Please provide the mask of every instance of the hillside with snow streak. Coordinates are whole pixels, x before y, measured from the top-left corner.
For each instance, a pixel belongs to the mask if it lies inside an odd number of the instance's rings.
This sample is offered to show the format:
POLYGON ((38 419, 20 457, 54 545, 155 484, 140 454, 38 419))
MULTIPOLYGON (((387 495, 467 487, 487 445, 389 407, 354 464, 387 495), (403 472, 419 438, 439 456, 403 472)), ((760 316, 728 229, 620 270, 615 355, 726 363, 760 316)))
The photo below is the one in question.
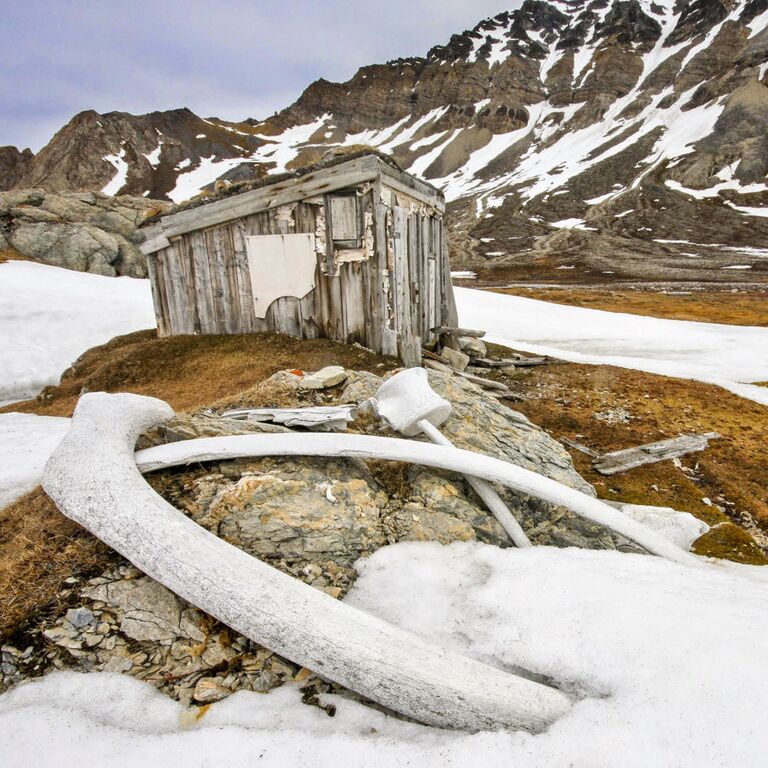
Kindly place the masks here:
POLYGON ((313 82, 292 106, 262 122, 250 118, 238 123, 201 118, 186 110, 142 115, 81 113, 34 158, 25 158, 18 186, 48 184, 80 189, 89 184, 107 192, 185 200, 222 179, 225 183, 282 173, 361 144, 392 154, 403 167, 442 188, 449 201, 452 259, 455 267, 502 267, 510 278, 580 280, 628 278, 722 281, 766 280, 768 271, 768 0, 526 0, 518 10, 501 13, 431 49, 427 55, 363 67, 347 83, 313 82))

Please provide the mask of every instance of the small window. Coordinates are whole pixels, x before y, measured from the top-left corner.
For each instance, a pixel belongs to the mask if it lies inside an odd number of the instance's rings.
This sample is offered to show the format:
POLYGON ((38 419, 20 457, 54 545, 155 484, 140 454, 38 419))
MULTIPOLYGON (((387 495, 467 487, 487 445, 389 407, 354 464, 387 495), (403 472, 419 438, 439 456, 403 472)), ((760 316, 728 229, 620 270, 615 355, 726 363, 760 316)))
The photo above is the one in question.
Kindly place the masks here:
POLYGON ((334 245, 342 247, 357 248, 361 247, 361 223, 359 198, 353 194, 345 195, 329 195, 329 202, 331 222, 331 229, 334 245))

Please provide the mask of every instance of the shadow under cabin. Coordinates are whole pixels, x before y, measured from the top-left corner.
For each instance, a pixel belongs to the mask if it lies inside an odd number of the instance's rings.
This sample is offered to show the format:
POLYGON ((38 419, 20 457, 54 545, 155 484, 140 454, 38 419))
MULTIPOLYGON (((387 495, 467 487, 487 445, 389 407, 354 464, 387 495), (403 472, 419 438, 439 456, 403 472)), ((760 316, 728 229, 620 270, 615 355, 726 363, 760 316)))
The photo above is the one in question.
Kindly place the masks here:
POLYGON ((273 331, 309 339, 323 337, 363 346, 379 354, 398 356, 407 367, 421 364, 421 348, 438 342, 434 330, 458 325, 450 274, 444 223, 445 201, 441 191, 398 168, 390 159, 372 152, 343 158, 285 175, 239 184, 214 195, 196 198, 143 228, 142 250, 147 258, 159 335, 228 334, 273 331))

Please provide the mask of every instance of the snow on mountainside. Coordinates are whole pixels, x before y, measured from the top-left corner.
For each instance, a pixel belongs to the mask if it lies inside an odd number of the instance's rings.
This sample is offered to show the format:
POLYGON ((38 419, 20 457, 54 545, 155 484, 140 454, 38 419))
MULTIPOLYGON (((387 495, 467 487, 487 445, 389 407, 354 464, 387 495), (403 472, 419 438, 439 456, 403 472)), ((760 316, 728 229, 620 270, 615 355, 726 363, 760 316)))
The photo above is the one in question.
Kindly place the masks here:
POLYGON ((403 59, 362 68, 347 83, 314 82, 291 107, 266 121, 232 124, 198 118, 187 110, 136 117, 121 114, 77 116, 31 163, 18 184, 87 185, 88 179, 68 167, 72 152, 99 169, 90 182, 107 191, 185 199, 221 176, 235 181, 313 163, 331 150, 363 143, 392 154, 404 167, 443 188, 450 203, 452 258, 456 266, 502 266, 511 277, 550 273, 554 267, 572 267, 568 280, 601 275, 715 280, 764 279, 768 274, 768 49, 768 0, 526 0, 519 10, 502 13, 432 49, 424 58, 403 59), (62 134, 77 134, 76 120, 102 125, 95 138, 63 141, 62 134), (64 152, 64 161, 48 176, 44 168, 64 152))

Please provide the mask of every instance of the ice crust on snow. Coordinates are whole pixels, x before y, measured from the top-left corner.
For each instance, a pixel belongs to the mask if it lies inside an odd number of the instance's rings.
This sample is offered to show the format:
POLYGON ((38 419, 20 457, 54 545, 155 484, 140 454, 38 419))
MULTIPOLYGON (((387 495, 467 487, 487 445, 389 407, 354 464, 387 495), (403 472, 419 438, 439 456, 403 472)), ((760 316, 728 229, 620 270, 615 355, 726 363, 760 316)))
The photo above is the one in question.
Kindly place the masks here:
POLYGON ((358 564, 361 575, 346 599, 361 608, 442 645, 499 666, 527 666, 569 687, 580 699, 569 714, 540 735, 506 731, 471 734, 441 730, 395 719, 341 696, 324 696, 338 708, 333 719, 317 708, 301 705, 298 685, 289 684, 266 695, 240 692, 214 705, 200 718, 146 684, 120 675, 56 673, 0 696, 0 760, 5 768, 50 767, 79 763, 131 768, 158 764, 196 766, 226 764, 233 767, 259 765, 367 766, 419 765, 425 768, 468 765, 564 768, 613 768, 751 766, 768 748, 768 733, 762 722, 768 695, 760 673, 768 650, 768 594, 764 574, 754 567, 717 564, 705 569, 688 569, 652 557, 614 552, 542 548, 501 550, 488 545, 412 543, 385 547, 358 564))

